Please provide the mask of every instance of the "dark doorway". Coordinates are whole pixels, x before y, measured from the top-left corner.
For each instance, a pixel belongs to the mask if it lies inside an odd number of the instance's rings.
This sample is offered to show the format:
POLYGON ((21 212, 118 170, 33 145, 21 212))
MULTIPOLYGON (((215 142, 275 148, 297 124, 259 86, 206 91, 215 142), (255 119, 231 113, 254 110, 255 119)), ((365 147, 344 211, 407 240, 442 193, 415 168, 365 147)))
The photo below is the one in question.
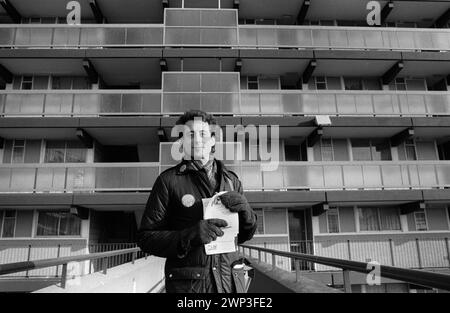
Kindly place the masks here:
MULTIPOLYGON (((299 209, 297 210, 289 210, 288 214, 289 224, 290 252, 296 252, 306 254, 313 254, 312 227, 311 218, 311 214, 310 210, 306 209, 299 209)), ((313 268, 311 264, 300 260, 300 270, 310 270, 313 268)), ((294 260, 291 260, 292 270, 295 270, 295 265, 294 260)))

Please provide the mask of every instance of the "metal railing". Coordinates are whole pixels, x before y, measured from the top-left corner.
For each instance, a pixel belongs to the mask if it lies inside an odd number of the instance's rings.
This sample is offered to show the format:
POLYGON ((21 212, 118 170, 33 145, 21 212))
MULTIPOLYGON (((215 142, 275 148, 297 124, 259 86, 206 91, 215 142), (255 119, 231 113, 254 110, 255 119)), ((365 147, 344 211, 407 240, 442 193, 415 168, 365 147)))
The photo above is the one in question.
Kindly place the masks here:
MULTIPOLYGON (((137 247, 137 243, 100 243, 96 244, 89 244, 89 253, 96 253, 114 251, 128 249, 137 247)), ((122 255, 117 255, 109 257, 107 263, 109 268, 117 266, 122 264, 132 262, 133 254, 120 254, 122 255)), ((93 267, 94 272, 102 268, 103 264, 103 260, 99 259, 95 260, 90 261, 89 273, 91 273, 93 267)), ((143 251, 139 251, 135 257, 137 259, 145 257, 147 255, 143 251)))
POLYGON ((94 116, 179 115, 189 109, 198 109, 207 111, 217 115, 324 115, 347 116, 425 116, 450 115, 450 96, 449 92, 429 91, 342 91, 272 90, 242 90, 238 92, 173 92, 147 89, 149 90, 33 90, 29 91, 17 90, 0 91, 0 116, 8 117, 25 116, 94 116))
POLYGON ((282 47, 297 48, 358 49, 391 50, 435 50, 437 51, 450 50, 450 30, 444 29, 406 28, 388 28, 356 27, 328 26, 282 26, 272 25, 268 26, 256 25, 239 25, 239 45, 243 47, 274 48, 282 47))
POLYGON ((419 50, 450 51, 450 29, 402 28, 321 26, 249 25, 222 25, 218 26, 200 25, 194 21, 188 25, 139 24, 115 24, 101 25, 91 24, 77 25, 51 24, 35 24, 31 26, 26 24, 3 24, 0 28, 0 47, 33 48, 43 47, 60 48, 133 47, 152 47, 176 46, 248 48, 284 48, 307 49, 315 48, 326 49, 401 50, 411 51, 419 50))
MULTIPOLYGON (((301 274, 300 269, 299 262, 303 261, 335 267, 343 270, 343 274, 344 288, 345 292, 351 292, 350 271, 368 274, 373 271, 373 265, 368 262, 361 262, 346 260, 325 257, 299 253, 281 251, 246 245, 240 245, 240 252, 245 255, 245 249, 250 253, 246 254, 251 257, 251 251, 255 249, 258 253, 258 262, 262 261, 261 252, 270 253, 272 260, 272 269, 276 268, 275 256, 287 257, 295 260, 296 278, 297 283, 301 274)), ((447 275, 424 271, 401 268, 383 265, 380 265, 379 275, 384 278, 388 278, 418 285, 446 290, 450 290, 450 275, 447 275)))
MULTIPOLYGON (((271 171, 264 170, 266 162, 254 162, 245 161, 238 163, 227 163, 227 167, 237 173, 243 183, 245 190, 283 190, 292 189, 319 190, 383 189, 425 189, 450 187, 450 161, 344 161, 322 162, 284 162, 273 163, 274 167, 271 171)), ((157 162, 145 162, 133 163, 82 163, 0 164, 0 192, 29 192, 116 191, 120 190, 143 191, 150 191, 159 173, 172 165, 163 165, 157 162)))
POLYGON ((134 264, 134 262, 137 257, 137 253, 140 252, 140 248, 131 248, 127 249, 106 252, 89 254, 85 255, 65 257, 31 261, 20 262, 5 264, 0 264, 0 275, 4 275, 14 273, 36 269, 52 267, 62 265, 61 284, 61 288, 65 288, 68 275, 68 263, 74 262, 91 261, 101 259, 102 265, 102 271, 106 276, 108 267, 108 258, 121 255, 132 254, 131 263, 134 264))
POLYGON ((48 192, 87 191, 141 190, 150 190, 160 171, 160 167, 159 163, 145 163, 56 163, 34 164, 0 164, 0 192, 37 192, 35 191, 48 192))

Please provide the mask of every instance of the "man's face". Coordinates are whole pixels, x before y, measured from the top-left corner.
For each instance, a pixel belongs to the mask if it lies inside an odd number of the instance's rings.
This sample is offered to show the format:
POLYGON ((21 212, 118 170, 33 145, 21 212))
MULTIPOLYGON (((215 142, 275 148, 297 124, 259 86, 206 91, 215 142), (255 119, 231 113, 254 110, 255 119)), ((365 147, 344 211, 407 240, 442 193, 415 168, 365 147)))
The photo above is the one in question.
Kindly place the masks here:
POLYGON ((188 121, 185 125, 183 133, 183 148, 184 154, 187 159, 191 159, 192 158, 196 160, 208 159, 212 148, 215 144, 215 139, 213 135, 212 137, 211 130, 209 124, 198 119, 192 121, 188 121))

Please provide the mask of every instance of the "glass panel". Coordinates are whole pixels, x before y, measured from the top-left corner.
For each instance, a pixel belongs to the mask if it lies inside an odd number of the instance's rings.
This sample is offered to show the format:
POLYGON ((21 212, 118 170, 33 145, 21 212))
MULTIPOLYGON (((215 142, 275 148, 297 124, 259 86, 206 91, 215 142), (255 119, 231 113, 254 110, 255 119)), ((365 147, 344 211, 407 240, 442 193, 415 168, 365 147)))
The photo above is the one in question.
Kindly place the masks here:
POLYGON ((216 74, 202 73, 201 76, 201 89, 193 90, 189 91, 196 91, 217 92, 239 92, 239 79, 238 75, 232 74, 216 74))
POLYGON ((361 186, 364 186, 362 167, 358 165, 351 165, 347 166, 343 166, 344 180, 344 187, 349 188, 361 188, 361 186))
POLYGON ((99 113, 120 113, 121 111, 121 107, 122 95, 120 94, 103 94, 99 97, 101 97, 101 108, 99 113))
POLYGON ((341 166, 324 166, 324 171, 325 187, 328 188, 342 188, 344 184, 343 183, 342 170, 341 166))
POLYGON ((74 103, 74 107, 73 111, 74 113, 93 114, 98 113, 100 112, 101 102, 101 95, 99 94, 76 94, 75 96, 74 103))
POLYGON ((378 210, 375 208, 358 208, 359 217, 360 229, 362 231, 379 231, 380 227, 378 219, 378 210))
POLYGON ((71 46, 78 45, 80 41, 80 34, 81 28, 69 27, 67 28, 55 28, 54 31, 53 45, 56 46, 64 46, 68 45, 71 46))
POLYGON ((434 141, 416 141, 416 145, 418 157, 418 160, 438 160, 438 158, 434 141))
POLYGON ((256 46, 257 44, 257 30, 255 29, 250 29, 240 28, 239 31, 239 45, 242 46, 256 46))
POLYGON ((73 95, 67 94, 68 95, 58 94, 48 94, 46 95, 45 104, 45 113, 52 114, 67 114, 72 112, 72 109, 73 95))
POLYGON ((37 231, 37 236, 57 236, 58 234, 59 218, 59 214, 57 213, 43 212, 39 212, 37 231))
POLYGON ((424 231, 428 230, 427 222, 425 214, 425 212, 415 212, 414 215, 415 219, 416 229, 418 231, 424 231))
POLYGON ((64 163, 65 149, 65 141, 47 141, 45 152, 44 162, 47 163, 64 163))
POLYGON ((42 28, 32 28, 31 31, 31 38, 30 36, 31 42, 30 40, 31 45, 38 46, 50 46, 51 44, 52 33, 52 29, 42 28))
POLYGON ((371 159, 370 145, 370 141, 366 139, 351 139, 353 158, 353 160, 358 161, 370 161, 371 159))
POLYGON ((262 179, 261 170, 259 165, 255 166, 249 165, 243 165, 242 168, 241 180, 246 189, 255 189, 259 190, 262 189, 262 179))
POLYGON ((11 190, 14 191, 31 191, 34 189, 35 169, 31 168, 15 168, 10 171, 12 171, 11 184, 11 190))
POLYGON ((63 213, 65 214, 61 214, 59 231, 59 235, 62 236, 79 236, 81 233, 81 220, 80 218, 69 213, 63 213))
POLYGON ((10 46, 13 44, 14 28, 0 28, 0 45, 5 45, 10 46))
POLYGON ((381 226, 381 230, 401 230, 400 219, 398 210, 394 208, 384 208, 386 209, 381 209, 379 210, 381 226))
POLYGON ((67 143, 66 156, 65 162, 68 163, 82 163, 86 162, 87 152, 87 148, 85 148, 81 142, 77 141, 68 141, 67 143))
POLYGON ((333 31, 335 30, 329 30, 330 34, 329 35, 331 46, 338 48, 347 48, 349 47, 347 37, 347 33, 348 32, 339 30, 333 31))
POLYGON ((426 96, 425 94, 425 99, 428 113, 443 114, 449 114, 450 110, 450 96, 446 95, 431 95, 427 94, 426 96))
POLYGON ((339 222, 337 209, 332 209, 328 211, 327 212, 328 233, 339 233, 339 222))
POLYGON ((377 188, 382 187, 381 175, 380 171, 380 167, 375 165, 373 166, 367 165, 365 165, 361 168, 363 168, 363 176, 364 182, 363 186, 366 188, 377 188))
POLYGON ((401 170, 400 166, 396 165, 383 165, 381 167, 383 182, 384 187, 409 187, 407 182, 404 183, 402 179, 401 170))
POLYGON ((30 95, 22 95, 22 100, 23 100, 21 108, 21 113, 32 114, 39 114, 43 112, 44 99, 44 95, 42 94, 34 94, 30 95))
POLYGON ((66 170, 65 168, 47 168, 38 168, 36 182, 36 189, 40 191, 60 191, 64 190, 65 186, 66 170))
POLYGON ((138 94, 123 94, 122 101, 123 101, 122 105, 122 109, 121 112, 128 113, 135 112, 137 113, 142 111, 141 106, 142 108, 142 95, 138 94))
POLYGON ((162 44, 163 40, 163 28, 127 28, 127 34, 126 41, 127 45, 139 45, 162 44))
POLYGON ((200 91, 200 74, 196 74, 192 73, 193 74, 182 73, 184 74, 164 74, 163 89, 164 92, 183 92, 181 91, 187 92, 191 91, 192 92, 196 92, 200 91))
POLYGON ((250 94, 242 93, 241 96, 241 113, 248 113, 246 114, 253 113, 259 113, 260 111, 260 105, 259 107, 260 102, 260 98, 261 94, 250 94))
POLYGON ((450 186, 450 165, 434 165, 436 166, 436 170, 438 177, 439 185, 442 186, 450 186))

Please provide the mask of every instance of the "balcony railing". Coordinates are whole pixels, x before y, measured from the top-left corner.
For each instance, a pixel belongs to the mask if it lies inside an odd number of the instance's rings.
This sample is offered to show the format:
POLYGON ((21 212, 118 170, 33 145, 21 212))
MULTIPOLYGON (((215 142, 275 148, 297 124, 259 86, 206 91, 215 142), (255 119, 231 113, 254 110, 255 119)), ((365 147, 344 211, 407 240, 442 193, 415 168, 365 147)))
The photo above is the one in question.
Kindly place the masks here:
MULTIPOLYGON (((341 269, 343 274, 344 292, 352 292, 351 286, 350 271, 373 275, 372 271, 374 267, 372 263, 346 260, 319 256, 301 253, 280 251, 247 245, 240 245, 240 252, 245 256, 253 256, 255 251, 258 257, 254 261, 259 263, 263 262, 262 253, 268 254, 271 261, 273 271, 277 268, 276 257, 282 257, 294 260, 296 276, 295 282, 300 281, 300 261, 329 266, 341 269)), ((402 268, 384 265, 380 265, 377 275, 381 278, 388 278, 418 285, 446 290, 450 290, 450 275, 436 273, 402 268)))
POLYGON ((79 48, 102 47, 118 47, 125 46, 129 47, 156 46, 161 46, 163 39, 163 25, 159 24, 134 24, 128 25, 120 24, 100 25, 88 24, 75 26, 62 24, 50 25, 51 24, 16 25, 1 25, 0 30, 0 47, 11 47, 24 48, 28 47, 39 48, 79 48))
MULTIPOLYGON (((370 162, 280 162, 274 171, 262 171, 261 162, 243 162, 239 164, 228 164, 227 166, 238 174, 243 183, 245 190, 285 190, 292 189, 323 190, 364 189, 422 189, 450 187, 450 161, 372 161, 370 162)), ((117 191, 121 190, 146 191, 151 190, 152 186, 160 172, 169 166, 162 166, 158 163, 79 163, 59 164, 55 163, 35 164, 0 164, 0 192, 30 192, 117 191)))
POLYGON ((312 26, 283 26, 241 25, 239 28, 239 46, 244 47, 275 48, 279 47, 302 48, 356 49, 397 50, 450 50, 450 31, 437 29, 432 30, 419 28, 386 28, 354 27, 312 26))
MULTIPOLYGON (((449 232, 412 232, 392 231, 390 232, 375 232, 369 233, 365 232, 321 234, 314 237, 314 241, 292 241, 281 244, 268 241, 258 244, 248 243, 248 245, 282 251, 287 251, 346 260, 365 262, 373 261, 383 265, 397 266, 402 268, 427 269, 450 269, 450 257, 449 232)), ((314 265, 304 261, 299 264, 301 270, 329 271, 337 269, 319 264, 314 265)), ((276 266, 288 270, 293 270, 294 262, 288 258, 276 257, 276 266)), ((259 256, 254 250, 251 256, 255 258, 259 257, 266 263, 271 264, 270 256, 263 253, 259 256)))
POLYGON ((261 163, 244 162, 238 166, 227 165, 238 174, 246 190, 308 189, 317 189, 321 190, 330 189, 340 190, 345 189, 379 189, 442 188, 450 186, 450 161, 373 161, 369 162, 361 161, 351 162, 280 162, 277 169, 273 171, 261 171, 261 163))
POLYGON ((47 163, 45 164, 18 164, 0 165, 0 192, 60 192, 83 191, 100 191, 131 190, 135 191, 144 190, 150 190, 159 173, 159 163, 73 163, 67 164, 47 163))
POLYGON ((450 30, 445 29, 403 28, 386 28, 323 26, 247 25, 236 26, 228 24, 214 26, 191 23, 189 25, 137 24, 112 24, 104 25, 86 24, 77 26, 60 24, 35 24, 31 25, 3 24, 0 28, 0 47, 34 48, 41 47, 64 48, 119 47, 125 47, 204 46, 211 46, 237 48, 286 48, 355 49, 380 50, 421 50, 444 51, 450 50, 450 30))
POLYGON ((163 115, 178 115, 189 109, 201 109, 217 115, 316 115, 371 116, 427 116, 450 115, 450 93, 434 91, 345 91, 261 90, 243 90, 236 92, 171 92, 151 90, 34 90, 30 91, 18 90, 0 91, 0 116, 66 116, 163 115))
POLYGON ((161 114, 161 90, 53 90, 44 90, 22 91, 12 90, 10 91, 0 91, 0 115, 7 116, 82 116, 87 115, 91 116, 106 115, 146 115, 161 114))

